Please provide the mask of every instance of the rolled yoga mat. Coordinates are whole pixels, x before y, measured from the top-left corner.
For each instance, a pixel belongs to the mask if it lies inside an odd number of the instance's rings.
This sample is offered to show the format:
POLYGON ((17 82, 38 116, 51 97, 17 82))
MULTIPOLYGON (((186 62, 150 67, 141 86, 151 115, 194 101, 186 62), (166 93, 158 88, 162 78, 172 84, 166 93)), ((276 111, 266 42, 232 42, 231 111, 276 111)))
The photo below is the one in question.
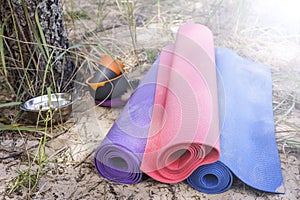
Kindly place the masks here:
POLYGON ((140 166, 148 135, 151 119, 156 83, 158 60, 156 61, 145 76, 144 78, 123 109, 120 115, 96 151, 94 158, 95 166, 98 172, 104 177, 114 182, 128 184, 138 183, 142 178, 143 174, 140 170, 140 166))
POLYGON ((218 75, 218 84, 219 110, 221 133, 220 139, 221 147, 221 157, 219 161, 215 163, 199 167, 187 180, 192 187, 202 192, 214 194, 224 192, 230 188, 232 184, 233 174, 246 184, 256 189, 267 192, 278 193, 284 193, 283 181, 280 163, 274 131, 274 124, 272 102, 272 83, 270 70, 265 66, 250 61, 239 56, 234 52, 226 48, 216 48, 216 60, 218 75))
POLYGON ((142 161, 141 170, 154 179, 166 183, 176 183, 186 179, 198 166, 215 162, 219 159, 219 131, 217 91, 216 72, 213 41, 213 37, 211 31, 205 26, 198 24, 187 24, 180 27, 176 37, 176 41, 174 45, 167 46, 162 51, 159 64, 154 106, 149 134, 144 156, 142 161))

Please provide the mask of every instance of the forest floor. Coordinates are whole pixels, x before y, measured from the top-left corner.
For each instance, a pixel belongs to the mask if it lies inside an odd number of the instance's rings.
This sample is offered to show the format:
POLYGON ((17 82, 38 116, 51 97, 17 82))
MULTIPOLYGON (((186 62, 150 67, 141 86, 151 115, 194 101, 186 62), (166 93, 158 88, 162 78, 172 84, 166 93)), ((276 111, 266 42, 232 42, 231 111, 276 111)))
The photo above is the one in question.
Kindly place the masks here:
MULTIPOLYGON (((79 0, 75 1, 63 0, 64 6, 65 23, 71 45, 84 43, 89 44, 98 44, 80 48, 87 59, 80 63, 80 70, 76 79, 80 100, 74 105, 72 115, 66 123, 53 128, 53 133, 46 145, 47 155, 47 163, 43 168, 45 174, 41 177, 36 191, 30 194, 31 199, 126 199, 130 200, 141 199, 242 199, 246 200, 283 199, 300 199, 300 168, 300 156, 299 152, 300 128, 300 14, 292 16, 293 6, 289 9, 289 14, 285 15, 283 8, 270 1, 248 1, 194 0, 190 1, 180 0, 143 0, 137 2, 135 6, 135 15, 137 19, 137 26, 134 32, 137 36, 136 55, 134 55, 134 49, 126 19, 114 1, 79 0), (263 63, 271 68, 273 81, 273 104, 275 119, 276 135, 286 193, 282 194, 272 194, 261 192, 249 187, 236 179, 231 189, 224 193, 216 195, 208 195, 195 190, 185 182, 174 184, 166 184, 155 181, 150 178, 134 185, 122 185, 111 182, 103 178, 96 172, 93 162, 93 154, 118 116, 122 108, 104 108, 95 106, 93 99, 84 86, 84 80, 92 74, 94 69, 88 58, 100 59, 104 49, 112 53, 122 59, 126 65, 129 77, 142 77, 152 64, 161 49, 167 44, 174 42, 176 31, 180 25, 188 22, 205 24, 213 31, 216 47, 223 46, 233 49, 240 55, 257 62, 263 63)), ((1 158, 0 177, 0 199, 24 199, 27 195, 21 188, 11 194, 7 194, 18 174, 17 170, 28 169, 27 149, 34 154, 36 149, 38 133, 11 131, 2 131, 0 135, 0 154, 1 158)), ((1 87, 0 101, 7 101, 11 98, 1 87)), ((6 110, 5 114, 9 118, 10 111, 6 110)))

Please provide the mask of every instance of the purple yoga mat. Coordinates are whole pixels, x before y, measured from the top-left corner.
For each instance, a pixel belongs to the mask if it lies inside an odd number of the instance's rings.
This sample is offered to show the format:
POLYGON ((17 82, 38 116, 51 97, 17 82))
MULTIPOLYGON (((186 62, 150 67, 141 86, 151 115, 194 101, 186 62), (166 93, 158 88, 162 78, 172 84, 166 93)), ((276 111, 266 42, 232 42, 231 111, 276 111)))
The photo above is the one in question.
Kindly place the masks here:
POLYGON ((104 102, 96 100, 95 99, 95 104, 100 106, 103 107, 118 107, 122 106, 127 102, 122 101, 122 99, 120 98, 115 98, 113 99, 104 101, 104 102))
POLYGON ((94 158, 97 171, 104 177, 114 182, 126 184, 131 184, 138 183, 142 178, 143 174, 140 170, 140 167, 147 140, 151 119, 154 100, 154 95, 156 86, 156 82, 158 63, 158 59, 157 59, 127 103, 116 121, 101 144, 96 151, 94 158))

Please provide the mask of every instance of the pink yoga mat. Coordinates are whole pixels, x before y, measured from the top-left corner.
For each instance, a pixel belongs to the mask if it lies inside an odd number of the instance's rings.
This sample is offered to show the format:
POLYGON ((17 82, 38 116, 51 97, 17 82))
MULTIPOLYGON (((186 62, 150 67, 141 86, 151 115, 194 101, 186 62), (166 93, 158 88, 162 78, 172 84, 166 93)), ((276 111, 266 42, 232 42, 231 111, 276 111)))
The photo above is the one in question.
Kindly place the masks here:
POLYGON ((206 27, 199 24, 186 24, 180 28, 177 34, 175 45, 170 45, 164 48, 160 56, 152 119, 146 147, 141 166, 141 170, 154 179, 166 183, 176 183, 185 179, 197 168, 202 165, 212 163, 218 160, 220 155, 219 146, 219 132, 217 88, 215 58, 212 32, 206 27))

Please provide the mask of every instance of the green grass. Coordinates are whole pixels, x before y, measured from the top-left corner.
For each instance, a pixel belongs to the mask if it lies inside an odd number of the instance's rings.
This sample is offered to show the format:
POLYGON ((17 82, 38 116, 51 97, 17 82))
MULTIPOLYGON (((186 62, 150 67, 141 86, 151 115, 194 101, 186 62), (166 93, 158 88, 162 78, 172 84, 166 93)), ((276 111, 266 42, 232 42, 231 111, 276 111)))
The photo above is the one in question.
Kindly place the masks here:
MULTIPOLYGON (((13 84, 8 80, 10 70, 16 70, 8 67, 7 62, 8 57, 6 53, 11 51, 9 46, 4 42, 10 40, 16 42, 20 60, 13 60, 21 66, 16 68, 21 71, 23 75, 19 77, 21 83, 16 91, 11 87, 12 92, 15 96, 16 102, 0 103, 0 108, 16 107, 26 100, 23 94, 24 92, 23 87, 28 88, 32 95, 39 95, 56 93, 56 87, 54 77, 53 65, 60 59, 68 53, 74 57, 77 60, 83 59, 93 63, 98 63, 99 60, 91 57, 88 53, 76 51, 80 48, 92 48, 97 46, 103 53, 108 53, 109 51, 101 47, 101 45, 93 43, 87 44, 76 44, 72 45, 67 49, 62 49, 49 45, 46 40, 41 24, 37 10, 39 6, 37 7, 33 17, 29 12, 24 0, 21 0, 21 4, 25 14, 27 23, 30 27, 33 33, 34 41, 22 41, 19 36, 21 34, 18 29, 15 16, 11 7, 11 14, 1 26, 0 35, 0 50, 1 66, 0 70, 5 79, 7 85, 13 84), (38 87, 29 80, 29 73, 31 73, 30 65, 34 65, 37 70, 41 64, 34 56, 40 51, 40 56, 45 62, 45 66, 42 78, 39 84, 42 87, 38 87), (17 34, 15 38, 4 36, 4 31, 9 20, 13 21, 14 31, 17 34), (22 46, 35 47, 27 64, 26 62, 25 64, 22 46), (54 51, 58 50, 62 53, 53 60, 54 51), (51 86, 46 87, 46 82, 50 80, 51 82, 51 86), (47 79, 50 74, 51 79, 47 79), (37 88, 42 88, 39 92, 37 88)), ((21 191, 29 196, 36 192, 40 179, 47 173, 44 169, 47 164, 46 144, 47 144, 47 136, 53 136, 53 121, 52 117, 55 111, 50 109, 47 114, 46 118, 42 119, 41 110, 35 127, 15 123, 7 124, 0 124, 0 131, 17 132, 21 135, 31 132, 43 133, 42 136, 35 137, 39 144, 36 150, 27 151, 27 158, 24 162, 27 166, 25 169, 17 170, 17 176, 13 179, 10 187, 7 193, 11 194, 17 191, 21 191)), ((78 11, 72 10, 68 13, 72 18, 73 20, 90 19, 87 11, 82 10, 78 11)), ((98 22, 101 26, 106 16, 104 12, 106 8, 99 5, 98 12, 99 21, 98 22)), ((98 4, 107 3, 106 0, 102 1, 100 0, 98 4)))
MULTIPOLYGON (((37 130, 43 131, 43 135, 38 138, 39 143, 35 155, 32 156, 30 152, 27 151, 27 163, 28 167, 23 170, 17 170, 18 176, 13 179, 12 187, 10 189, 8 193, 10 194, 19 189, 22 189, 26 194, 30 195, 35 192, 38 186, 40 178, 47 173, 44 169, 47 163, 47 159, 46 148, 47 141, 48 131, 50 131, 52 136, 52 128, 53 130, 52 120, 53 112, 51 108, 47 113, 46 117, 43 121, 45 124, 44 128, 38 128, 38 124, 39 120, 37 120, 37 125, 35 128, 27 127, 17 127, 13 128, 13 127, 7 130, 28 131, 39 131, 37 130)), ((48 94, 49 96, 51 91, 48 87, 48 94)), ((1 131, 1 125, 0 128, 1 131)))
MULTIPOLYGON (((10 91, 14 94, 17 101, 0 104, 0 108, 4 108, 16 106, 20 106, 21 102, 26 100, 23 96, 22 88, 27 88, 32 95, 42 95, 45 93, 49 94, 57 92, 56 89, 53 66, 56 60, 53 61, 53 55, 57 48, 47 44, 45 36, 41 26, 41 24, 37 10, 39 8, 39 4, 34 13, 34 17, 32 18, 28 10, 24 0, 21 0, 21 5, 26 17, 26 21, 32 31, 35 42, 23 41, 19 38, 23 33, 19 31, 16 16, 10 2, 9 4, 11 13, 1 26, 0 37, 1 74, 4 75, 7 85, 12 85, 8 78, 10 76, 17 76, 21 80, 21 84, 16 91, 10 91), (39 52, 41 53, 39 59, 42 58, 46 61, 45 69, 43 73, 42 80, 39 82, 42 87, 37 87, 38 85, 29 80, 29 66, 32 65, 37 69, 36 73, 38 73, 39 61, 34 60, 34 55, 39 52), (17 74, 13 73, 14 68, 8 68, 7 61, 8 58, 4 52, 11 52, 9 45, 5 45, 5 41, 10 39, 16 42, 20 60, 14 60, 14 62, 19 64, 18 70, 22 73, 17 74), (4 32, 9 20, 12 22, 15 34, 15 38, 9 38, 4 36, 4 32), (25 63, 25 61, 22 46, 33 47, 35 49, 30 56, 29 63, 25 63), (52 85, 46 87, 46 82, 50 80, 52 85), (51 79, 46 78, 50 75, 51 79), (40 92, 38 88, 42 88, 40 92)), ((18 175, 13 180, 10 188, 8 192, 10 194, 18 190, 22 190, 24 193, 29 195, 35 192, 41 177, 45 174, 44 167, 46 166, 47 162, 46 146, 48 133, 52 134, 53 125, 52 120, 53 112, 51 108, 47 113, 46 118, 41 121, 44 125, 41 129, 39 119, 37 119, 37 123, 35 127, 16 124, 0 124, 0 131, 10 131, 19 132, 21 137, 21 132, 43 132, 42 136, 35 138, 38 140, 39 144, 35 152, 31 152, 27 151, 27 159, 25 162, 28 168, 17 171, 18 175)), ((64 50, 63 54, 72 48, 71 46, 68 50, 64 50)))
POLYGON ((107 3, 110 1, 108 0, 98 0, 97 5, 97 27, 104 28, 103 25, 103 23, 107 16, 109 12, 105 9, 107 9, 107 3))
POLYGON ((19 189, 21 189, 25 192, 30 196, 33 192, 34 193, 38 185, 40 178, 48 172, 44 171, 44 169, 47 163, 46 161, 47 159, 46 149, 45 148, 46 144, 46 140, 47 124, 45 128, 45 132, 44 136, 40 137, 39 140, 39 144, 36 152, 32 159, 32 157, 29 152, 27 152, 28 166, 26 169, 22 170, 17 170, 18 176, 13 179, 11 188, 10 189, 8 193, 10 194, 14 192, 19 189))
POLYGON ((286 140, 285 143, 286 144, 289 146, 293 147, 299 150, 300 150, 300 143, 299 138, 295 138, 294 140, 292 139, 286 140))
POLYGON ((67 12, 68 16, 72 18, 72 20, 84 19, 88 20, 92 19, 91 18, 87 11, 83 10, 79 11, 73 11, 67 12))
POLYGON ((146 50, 145 50, 147 55, 147 59, 149 63, 154 63, 158 55, 158 52, 154 52, 156 51, 152 49, 148 49, 146 50))
POLYGON ((0 49, 1 63, 2 69, 1 71, 3 72, 4 76, 6 79, 7 81, 7 72, 5 58, 4 50, 3 37, 2 37, 4 34, 4 29, 7 23, 7 22, 11 17, 11 15, 9 15, 2 25, 1 27, 0 34, 1 34, 0 41, 0 49))
POLYGON ((9 107, 13 106, 17 106, 23 103, 21 102, 8 102, 10 103, 6 103, 0 104, 0 108, 9 107))
POLYGON ((120 13, 124 20, 126 20, 128 25, 128 28, 130 32, 131 40, 134 52, 137 50, 137 38, 136 29, 135 10, 135 0, 127 0, 123 1, 115 0, 120 13))

